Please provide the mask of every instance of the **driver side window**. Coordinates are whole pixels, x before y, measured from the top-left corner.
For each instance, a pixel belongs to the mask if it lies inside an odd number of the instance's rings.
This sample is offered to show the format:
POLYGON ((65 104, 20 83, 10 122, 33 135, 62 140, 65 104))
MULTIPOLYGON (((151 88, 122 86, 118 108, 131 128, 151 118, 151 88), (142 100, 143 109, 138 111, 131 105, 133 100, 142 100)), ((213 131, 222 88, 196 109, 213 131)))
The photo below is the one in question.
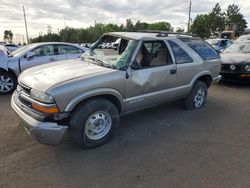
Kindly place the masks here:
POLYGON ((149 68, 166 65, 171 64, 172 64, 172 60, 168 49, 166 45, 163 41, 148 41, 142 43, 140 50, 139 50, 135 60, 135 64, 138 64, 134 66, 136 66, 143 69, 144 68, 149 68))
POLYGON ((47 46, 42 46, 37 48, 34 50, 32 51, 36 54, 34 56, 38 57, 45 56, 49 56, 54 55, 54 49, 53 45, 45 45, 47 46))

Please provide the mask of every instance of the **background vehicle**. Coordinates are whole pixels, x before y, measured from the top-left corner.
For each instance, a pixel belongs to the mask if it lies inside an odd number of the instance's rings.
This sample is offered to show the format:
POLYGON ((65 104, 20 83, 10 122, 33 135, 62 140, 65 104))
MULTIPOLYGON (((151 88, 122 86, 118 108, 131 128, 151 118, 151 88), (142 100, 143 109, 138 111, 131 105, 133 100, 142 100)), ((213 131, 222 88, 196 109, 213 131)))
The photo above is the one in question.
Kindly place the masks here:
POLYGON ((118 124, 120 115, 133 111, 159 104, 176 100, 183 100, 184 107, 189 110, 193 110, 201 108, 205 103, 207 95, 207 89, 213 81, 216 82, 220 80, 220 58, 217 52, 209 45, 199 38, 193 37, 189 35, 163 32, 151 33, 123 32, 112 33, 104 34, 96 44, 78 60, 70 60, 50 65, 44 65, 27 70, 20 75, 18 87, 12 97, 12 106, 25 124, 26 128, 35 139, 40 142, 46 144, 58 144, 65 131, 69 129, 71 136, 77 144, 87 147, 94 147, 103 144, 109 140, 118 124), (120 37, 120 42, 117 49, 97 49, 100 45, 114 42, 120 37))
POLYGON ((222 79, 225 80, 231 81, 246 82, 250 82, 250 41, 246 41, 242 42, 237 42, 235 43, 225 50, 223 52, 221 55, 222 64, 221 71, 222 79))
POLYGON ((244 41, 250 41, 250 34, 246 34, 241 36, 235 41, 239 42, 244 41))
POLYGON ((5 61, 1 62, 0 67, 0 76, 2 79, 2 87, 0 87, 0 94, 6 94, 11 93, 15 90, 17 83, 17 78, 21 72, 27 69, 35 66, 62 60, 79 58, 81 54, 85 52, 88 49, 78 46, 80 45, 74 45, 69 43, 49 42, 47 43, 36 43, 32 44, 22 47, 17 50, 13 51, 5 61))
POLYGON ((229 39, 223 39, 217 38, 219 39, 209 39, 205 40, 218 52, 221 52, 222 51, 228 47, 232 45, 233 42, 229 39))
POLYGON ((4 46, 7 48, 9 52, 12 52, 18 49, 18 46, 14 44, 5 44, 4 46))
POLYGON ((231 23, 227 25, 226 24, 225 30, 221 32, 221 38, 226 39, 235 40, 240 36, 240 32, 239 31, 240 25, 236 23, 231 23))

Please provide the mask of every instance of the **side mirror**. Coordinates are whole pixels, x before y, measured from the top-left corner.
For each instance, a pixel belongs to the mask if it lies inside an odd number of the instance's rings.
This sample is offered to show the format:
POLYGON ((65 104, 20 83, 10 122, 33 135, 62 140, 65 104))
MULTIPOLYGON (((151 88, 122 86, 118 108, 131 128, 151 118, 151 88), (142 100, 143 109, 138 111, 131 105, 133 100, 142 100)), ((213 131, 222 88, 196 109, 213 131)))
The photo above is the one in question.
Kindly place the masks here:
POLYGON ((36 54, 33 52, 29 52, 26 54, 26 58, 30 59, 36 54))

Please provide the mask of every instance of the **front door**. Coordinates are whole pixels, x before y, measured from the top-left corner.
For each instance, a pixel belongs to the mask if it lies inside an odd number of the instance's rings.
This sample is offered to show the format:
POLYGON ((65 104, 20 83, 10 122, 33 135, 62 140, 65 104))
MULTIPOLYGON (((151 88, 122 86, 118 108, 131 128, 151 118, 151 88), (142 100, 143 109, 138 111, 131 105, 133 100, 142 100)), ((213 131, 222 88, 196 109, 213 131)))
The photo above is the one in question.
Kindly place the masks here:
POLYGON ((126 103, 128 111, 133 110, 150 105, 153 105, 163 101, 169 101, 175 98, 175 92, 173 88, 177 87, 176 86, 176 65, 177 64, 173 63, 172 56, 165 42, 163 41, 146 41, 141 44, 141 46, 138 51, 134 61, 129 71, 129 76, 126 82, 126 103))
POLYGON ((20 64, 21 72, 25 70, 26 69, 36 66, 52 62, 57 61, 57 58, 55 54, 54 53, 55 50, 53 45, 45 45, 38 47, 31 51, 33 51, 35 56, 28 58, 25 56, 20 59, 20 64))

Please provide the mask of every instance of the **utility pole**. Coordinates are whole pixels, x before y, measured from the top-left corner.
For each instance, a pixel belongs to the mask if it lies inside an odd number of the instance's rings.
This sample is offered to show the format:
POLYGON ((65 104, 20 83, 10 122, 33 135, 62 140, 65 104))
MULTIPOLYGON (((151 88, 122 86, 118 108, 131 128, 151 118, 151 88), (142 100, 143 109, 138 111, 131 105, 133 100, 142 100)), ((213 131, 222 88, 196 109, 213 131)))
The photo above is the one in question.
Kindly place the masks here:
POLYGON ((191 15, 192 1, 190 0, 189 11, 188 24, 187 32, 189 33, 190 31, 191 15))
POLYGON ((27 23, 26 18, 25 9, 23 5, 23 11, 25 24, 26 32, 27 44, 29 44, 28 33, 27 23))

